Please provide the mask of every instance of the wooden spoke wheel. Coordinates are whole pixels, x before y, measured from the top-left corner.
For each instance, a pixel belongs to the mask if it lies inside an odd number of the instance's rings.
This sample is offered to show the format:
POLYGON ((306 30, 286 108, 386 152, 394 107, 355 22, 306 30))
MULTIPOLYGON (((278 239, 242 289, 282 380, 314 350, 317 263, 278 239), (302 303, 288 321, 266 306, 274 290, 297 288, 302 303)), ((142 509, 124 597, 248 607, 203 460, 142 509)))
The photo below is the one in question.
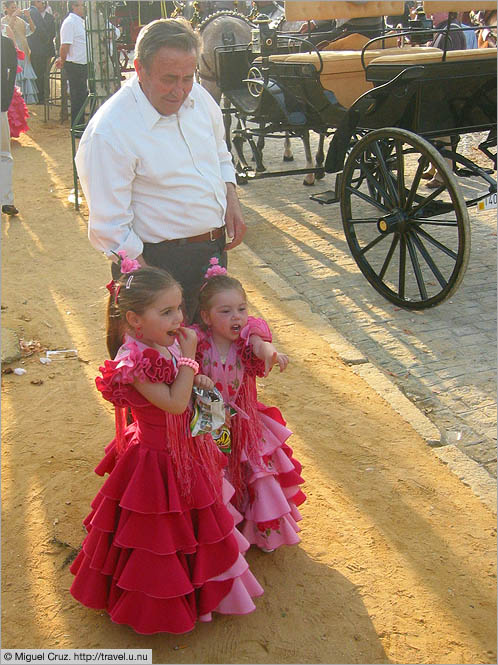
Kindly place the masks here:
POLYGON ((352 254, 361 271, 374 288, 387 299, 401 307, 409 309, 424 309, 440 304, 455 292, 463 278, 468 262, 470 250, 470 228, 467 208, 450 165, 428 141, 411 132, 396 128, 384 128, 369 133, 358 141, 351 150, 344 167, 340 193, 342 221, 347 241, 352 254), (437 186, 430 188, 427 183, 432 184, 430 173, 436 173, 437 186))

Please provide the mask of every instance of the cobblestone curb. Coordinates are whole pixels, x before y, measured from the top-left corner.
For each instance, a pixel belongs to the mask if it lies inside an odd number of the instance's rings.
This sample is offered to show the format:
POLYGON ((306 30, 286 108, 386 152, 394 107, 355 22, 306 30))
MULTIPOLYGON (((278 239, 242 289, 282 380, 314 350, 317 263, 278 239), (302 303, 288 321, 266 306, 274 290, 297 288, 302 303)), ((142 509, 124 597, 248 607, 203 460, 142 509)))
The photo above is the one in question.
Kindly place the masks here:
POLYGON ((281 301, 299 301, 306 316, 307 324, 312 325, 315 332, 323 338, 344 363, 349 365, 354 372, 369 384, 371 388, 387 402, 427 443, 431 447, 431 451, 491 510, 496 511, 497 497, 496 483, 489 473, 476 462, 468 457, 455 446, 450 444, 444 445, 437 427, 405 396, 388 376, 369 362, 367 358, 338 332, 332 326, 329 321, 320 315, 311 311, 309 304, 286 282, 280 277, 246 245, 242 244, 237 250, 238 256, 254 269, 258 271, 258 275, 275 294, 275 298, 281 301))

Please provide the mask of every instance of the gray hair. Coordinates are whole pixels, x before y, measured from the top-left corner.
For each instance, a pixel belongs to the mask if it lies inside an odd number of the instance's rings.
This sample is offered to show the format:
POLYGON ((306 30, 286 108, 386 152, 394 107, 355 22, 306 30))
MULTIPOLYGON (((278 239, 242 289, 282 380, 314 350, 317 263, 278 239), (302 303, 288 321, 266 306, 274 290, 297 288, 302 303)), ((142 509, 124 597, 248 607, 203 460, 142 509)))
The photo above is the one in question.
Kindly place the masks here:
POLYGON ((198 36, 194 31, 190 23, 183 17, 177 18, 159 19, 147 24, 141 29, 137 38, 135 49, 136 57, 144 67, 148 68, 155 53, 161 48, 166 46, 188 52, 194 51, 198 55, 200 47, 200 40, 198 36))

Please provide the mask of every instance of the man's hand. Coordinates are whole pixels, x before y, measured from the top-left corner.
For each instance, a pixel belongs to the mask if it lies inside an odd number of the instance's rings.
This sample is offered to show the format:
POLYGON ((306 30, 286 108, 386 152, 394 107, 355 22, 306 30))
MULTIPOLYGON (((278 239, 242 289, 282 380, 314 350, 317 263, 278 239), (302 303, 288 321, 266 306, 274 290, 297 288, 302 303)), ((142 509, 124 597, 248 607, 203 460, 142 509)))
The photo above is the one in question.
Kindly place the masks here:
POLYGON ((235 186, 233 183, 226 183, 227 189, 227 205, 225 219, 226 229, 227 235, 230 241, 225 247, 225 251, 232 249, 241 243, 247 229, 243 217, 235 186))
POLYGON ((61 44, 59 52, 59 59, 58 57, 55 63, 56 68, 61 69, 64 65, 70 50, 70 44, 61 44))

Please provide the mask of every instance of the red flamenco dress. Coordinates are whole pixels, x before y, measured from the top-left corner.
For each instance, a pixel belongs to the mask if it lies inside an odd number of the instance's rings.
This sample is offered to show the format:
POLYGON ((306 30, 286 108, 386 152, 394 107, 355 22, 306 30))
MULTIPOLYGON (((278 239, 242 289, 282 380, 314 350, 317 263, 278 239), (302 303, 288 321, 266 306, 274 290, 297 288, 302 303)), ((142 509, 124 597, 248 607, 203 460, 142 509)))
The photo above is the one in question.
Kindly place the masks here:
POLYGON ((222 359, 210 334, 197 326, 193 326, 198 336, 197 357, 202 373, 208 375, 222 394, 226 406, 230 407, 231 451, 228 455, 227 478, 237 491, 231 502, 244 517, 242 533, 249 542, 266 551, 298 543, 300 529, 297 523, 301 518, 298 507, 307 499, 299 486, 304 482, 301 476, 301 464, 294 458, 292 449, 286 442, 291 434, 278 408, 265 406, 257 399, 256 376, 263 377, 266 365, 253 354, 249 339, 252 334, 256 334, 265 341, 271 342, 272 337, 268 326, 263 319, 249 317, 248 322, 241 331, 239 339, 231 344, 226 358, 222 359))
MULTIPOLYGON (((262 595, 263 590, 250 571, 242 554, 250 545, 234 526, 242 518, 230 503, 234 490, 222 476, 225 459, 209 435, 192 438, 189 427, 190 409, 179 415, 167 413, 148 402, 131 384, 135 379, 172 384, 176 374, 176 363, 130 337, 126 338, 114 361, 106 360, 96 381, 97 389, 116 406, 116 437, 106 449, 106 455, 96 469, 98 475, 110 474, 92 503, 92 510, 84 522, 88 532, 80 552, 70 569, 75 576, 71 589, 72 595, 86 606, 107 611, 114 622, 131 626, 136 632, 146 634, 161 632, 184 633, 193 629, 197 621, 210 621, 212 611, 224 614, 246 614, 256 609, 251 597, 262 595), (130 406, 135 421, 126 427, 125 412, 130 406)), ((180 356, 176 342, 170 349, 174 356, 180 356)))
MULTIPOLYGON (((11 138, 18 138, 22 132, 27 132, 29 128, 27 121, 30 115, 26 104, 19 87, 14 85, 14 91, 12 99, 7 112, 7 116, 9 124, 10 134, 11 138)), ((16 48, 18 59, 23 60, 25 56, 23 52, 16 48)), ((23 70, 18 66, 18 73, 23 70)))

